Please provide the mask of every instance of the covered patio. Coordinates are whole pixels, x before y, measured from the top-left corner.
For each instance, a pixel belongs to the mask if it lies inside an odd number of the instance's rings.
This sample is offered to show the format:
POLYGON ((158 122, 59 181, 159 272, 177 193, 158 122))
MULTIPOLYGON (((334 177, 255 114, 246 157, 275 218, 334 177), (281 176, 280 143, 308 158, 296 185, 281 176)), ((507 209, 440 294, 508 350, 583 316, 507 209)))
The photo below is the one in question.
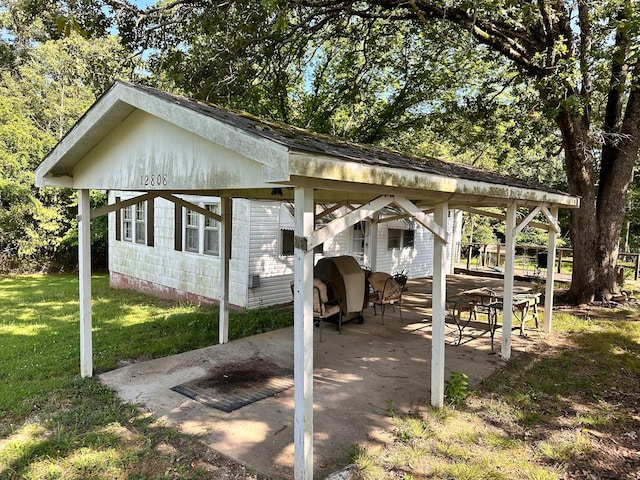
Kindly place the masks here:
MULTIPOLYGON (((375 317, 371 308, 365 309, 365 323, 347 322, 340 335, 333 324, 325 324, 321 343, 317 327, 314 332, 314 364, 313 377, 314 399, 314 478, 321 478, 344 467, 353 445, 376 446, 392 440, 390 433, 395 428, 389 412, 390 407, 399 412, 408 412, 429 404, 430 398, 424 380, 430 376, 431 334, 431 279, 418 279, 408 281, 402 322, 397 310, 388 309, 383 326, 379 313, 375 317)), ((163 421, 183 432, 198 435, 207 446, 272 478, 292 478, 294 473, 293 429, 294 393, 292 388, 228 413, 207 406, 171 390, 176 385, 216 373, 231 376, 235 370, 256 362, 267 364, 274 370, 294 368, 291 350, 294 329, 289 328, 169 357, 137 363, 100 375, 101 381, 118 392, 120 397, 157 416, 163 421)), ((456 325, 446 325, 445 376, 456 370, 467 374, 472 384, 494 372, 503 362, 498 351, 492 354, 488 332, 467 331, 461 345, 451 344, 457 337, 456 325)), ((459 291, 482 286, 499 289, 503 281, 460 275, 448 277, 447 288, 452 296, 459 291)), ((526 337, 514 336, 513 347, 517 352, 533 348, 543 333, 528 328, 526 337)))
MULTIPOLYGON (((392 205, 431 231, 434 237, 431 321, 428 325, 431 351, 425 348, 425 370, 410 379, 423 387, 422 395, 435 407, 443 406, 446 355, 445 304, 447 297, 447 271, 448 218, 450 209, 467 209, 479 214, 484 206, 505 209, 506 239, 503 292, 504 312, 512 312, 515 235, 527 225, 534 225, 549 231, 549 264, 554 263, 558 208, 577 208, 580 199, 551 189, 536 187, 514 178, 428 158, 419 158, 388 150, 316 135, 293 127, 238 114, 149 88, 117 82, 95 103, 36 169, 36 185, 78 189, 81 375, 93 375, 92 358, 90 220, 132 204, 161 197, 220 222, 220 343, 228 342, 229 274, 232 198, 279 199, 295 202, 295 230, 293 364, 295 382, 293 404, 294 469, 296 479, 312 478, 314 470, 314 442, 322 441, 314 423, 314 362, 320 359, 315 353, 312 299, 314 248, 363 219, 371 219, 374 229, 384 208, 392 205), (88 192, 92 189, 138 192, 137 197, 91 211, 88 192), (316 202, 353 206, 351 212, 322 226, 316 225, 316 202), (191 193, 218 196, 222 201, 219 215, 184 201, 178 195, 191 193)), ((544 330, 550 331, 553 300, 553 269, 547 269, 544 330)), ((510 359, 512 315, 504 315, 500 354, 503 360, 510 359)), ((372 244, 370 270, 376 270, 376 244, 372 244)), ((230 358, 239 347, 235 342, 223 349, 230 358)))

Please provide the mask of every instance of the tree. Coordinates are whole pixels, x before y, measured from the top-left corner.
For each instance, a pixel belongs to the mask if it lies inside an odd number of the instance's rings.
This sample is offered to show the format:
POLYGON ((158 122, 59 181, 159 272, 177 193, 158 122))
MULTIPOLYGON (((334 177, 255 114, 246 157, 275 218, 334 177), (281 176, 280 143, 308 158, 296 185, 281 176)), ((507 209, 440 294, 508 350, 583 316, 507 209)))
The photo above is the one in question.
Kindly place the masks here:
MULTIPOLYGON (((79 3, 74 5, 87 13, 84 17, 69 14, 74 11, 58 3, 47 8, 37 2, 22 3, 10 2, 0 16, 6 33, 0 41, 2 46, 0 86, 0 270, 38 270, 62 266, 73 259, 76 226, 75 217, 75 194, 69 189, 35 189, 33 171, 46 154, 116 77, 131 78, 135 65, 130 54, 119 45, 117 38, 103 31, 99 36, 100 10, 94 16, 79 3)), ((94 238, 104 234, 106 225, 93 222, 94 238)))
MULTIPOLYGON (((581 197, 581 207, 572 212, 570 223, 571 241, 574 251, 574 270, 569 299, 581 304, 617 292, 615 267, 628 190, 640 143, 640 95, 638 57, 640 17, 636 0, 579 1, 519 0, 478 1, 382 0, 365 2, 353 0, 273 0, 260 2, 260 28, 256 36, 237 22, 249 18, 244 1, 232 2, 177 0, 142 12, 129 6, 143 31, 161 33, 163 25, 221 28, 220 17, 230 21, 221 31, 236 33, 218 37, 219 47, 228 50, 236 65, 256 65, 254 81, 267 77, 259 74, 269 68, 288 73, 291 66, 309 68, 312 73, 328 72, 324 85, 331 88, 314 99, 313 92, 321 92, 315 77, 309 77, 293 91, 301 92, 298 112, 331 112, 331 123, 340 118, 331 101, 333 92, 350 102, 353 90, 342 88, 340 80, 349 77, 351 71, 362 75, 358 56, 350 55, 349 46, 362 45, 377 49, 381 62, 375 72, 384 80, 384 61, 397 68, 403 61, 414 69, 417 61, 429 62, 437 44, 442 58, 454 57, 460 67, 470 62, 479 72, 477 62, 463 59, 483 59, 493 66, 486 83, 465 86, 463 80, 480 78, 473 75, 464 77, 464 68, 452 68, 452 89, 441 92, 446 83, 440 78, 438 93, 443 93, 443 102, 432 101, 428 107, 454 107, 438 111, 448 118, 457 110, 497 120, 488 130, 490 134, 505 128, 509 112, 519 115, 510 119, 525 145, 540 159, 541 155, 530 142, 536 132, 524 126, 532 120, 539 123, 543 140, 553 139, 548 122, 554 123, 563 153, 568 192, 581 197), (395 64, 392 52, 399 53, 398 44, 404 44, 411 53, 395 64), (498 104, 502 111, 497 117, 491 110, 498 104), (512 103, 500 101, 506 97, 512 97, 512 103), (492 80, 499 86, 492 93, 492 80), (243 55, 250 50, 258 55, 243 55), (340 48, 340 56, 331 54, 340 48)), ((442 135, 433 124, 425 129, 424 116, 416 113, 426 96, 415 95, 429 76, 415 76, 415 82, 392 83, 389 91, 372 90, 382 105, 353 101, 352 106, 362 105, 373 121, 365 121, 360 129, 336 131, 363 140, 394 144, 384 133, 385 126, 396 124, 408 132, 427 132, 425 139, 442 135), (391 105, 401 106, 396 110, 388 110, 391 105)), ((492 138, 467 126, 463 141, 472 145, 486 142, 492 154, 501 151, 492 138)), ((191 38, 179 37, 185 42, 177 50, 193 55, 191 38)), ((327 122, 312 114, 311 129, 326 128, 327 122)), ((297 117, 283 108, 276 115, 286 120, 297 117)), ((279 102, 287 107, 291 89, 284 98, 280 89, 279 102)), ((450 138, 446 149, 455 150, 458 144, 450 138)), ((212 66, 219 57, 211 55, 207 63, 212 66)), ((343 115, 345 125, 357 116, 343 115)), ((396 68, 397 78, 410 79, 396 68)), ((280 87, 292 88, 286 80, 280 87)), ((489 123, 477 116, 483 127, 489 123)), ((363 55, 372 50, 360 48, 363 55)), ((290 78, 301 78, 299 71, 290 78)))
POLYGON ((577 303, 588 302, 597 297, 605 297, 617 291, 615 268, 628 190, 640 145, 640 69, 638 58, 640 19, 638 2, 630 0, 596 2, 500 1, 496 2, 374 1, 370 2, 297 0, 292 2, 310 13, 315 23, 335 21, 345 17, 360 17, 426 24, 437 24, 454 32, 467 31, 478 44, 484 45, 510 61, 516 70, 538 93, 541 108, 554 119, 561 133, 569 192, 581 197, 581 207, 571 213, 570 229, 574 256, 572 284, 568 297, 577 303))

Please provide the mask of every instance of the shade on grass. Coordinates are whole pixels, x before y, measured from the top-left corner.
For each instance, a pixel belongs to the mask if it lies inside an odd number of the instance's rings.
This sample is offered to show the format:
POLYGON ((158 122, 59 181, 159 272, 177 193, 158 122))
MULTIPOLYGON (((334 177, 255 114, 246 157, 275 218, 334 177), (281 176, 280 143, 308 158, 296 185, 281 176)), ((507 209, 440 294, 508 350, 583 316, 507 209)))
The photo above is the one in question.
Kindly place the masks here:
MULTIPOLYGON (((0 395, 0 412, 22 415, 33 409, 33 405, 46 398, 53 389, 70 385, 77 379, 79 372, 79 327, 78 280, 76 275, 32 275, 28 276, 7 276, 0 279, 0 357, 4 379, 0 395)), ((133 292, 110 289, 107 275, 94 275, 92 279, 93 339, 94 370, 99 373, 113 368, 121 361, 161 357, 218 343, 218 309, 214 307, 201 308, 191 304, 165 301, 133 292)), ((232 312, 230 319, 230 339, 236 338, 292 324, 292 316, 289 311, 278 309, 263 309, 249 312, 232 312)))

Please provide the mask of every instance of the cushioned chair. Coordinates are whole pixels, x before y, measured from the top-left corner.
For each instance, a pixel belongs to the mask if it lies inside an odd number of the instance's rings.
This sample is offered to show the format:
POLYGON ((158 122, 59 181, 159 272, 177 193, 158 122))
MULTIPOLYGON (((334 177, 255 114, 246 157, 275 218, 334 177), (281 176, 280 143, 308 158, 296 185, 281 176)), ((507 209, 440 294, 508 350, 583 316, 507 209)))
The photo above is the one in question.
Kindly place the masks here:
POLYGON ((382 323, 384 324, 384 315, 387 304, 393 306, 397 305, 399 310, 400 318, 402 321, 402 298, 403 286, 394 279, 390 274, 383 272, 374 272, 367 278, 372 291, 369 300, 373 305, 374 311, 374 315, 377 315, 376 307, 378 304, 381 308, 382 323))
MULTIPOLYGON (((320 341, 322 341, 322 321, 334 316, 338 315, 338 325, 337 329, 341 334, 342 316, 342 312, 338 300, 329 300, 327 285, 321 280, 317 278, 314 278, 313 283, 313 316, 316 326, 320 326, 320 341)), ((291 286, 292 296, 294 293, 294 283, 291 281, 290 288, 291 286)))
POLYGON ((337 329, 341 334, 342 314, 340 306, 337 300, 329 300, 328 296, 327 285, 319 279, 314 278, 313 285, 313 312, 314 318, 320 326, 320 341, 322 341, 322 322, 331 317, 338 316, 338 325, 337 329))

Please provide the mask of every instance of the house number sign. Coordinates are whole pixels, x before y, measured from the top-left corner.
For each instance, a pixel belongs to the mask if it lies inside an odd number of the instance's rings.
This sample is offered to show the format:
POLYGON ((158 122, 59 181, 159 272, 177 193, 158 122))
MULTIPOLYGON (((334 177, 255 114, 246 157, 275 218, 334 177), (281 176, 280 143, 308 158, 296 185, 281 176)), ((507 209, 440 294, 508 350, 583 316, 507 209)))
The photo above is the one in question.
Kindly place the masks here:
POLYGON ((166 186, 168 183, 168 175, 165 173, 160 173, 156 174, 144 174, 140 175, 140 186, 150 187, 159 186, 166 186))

